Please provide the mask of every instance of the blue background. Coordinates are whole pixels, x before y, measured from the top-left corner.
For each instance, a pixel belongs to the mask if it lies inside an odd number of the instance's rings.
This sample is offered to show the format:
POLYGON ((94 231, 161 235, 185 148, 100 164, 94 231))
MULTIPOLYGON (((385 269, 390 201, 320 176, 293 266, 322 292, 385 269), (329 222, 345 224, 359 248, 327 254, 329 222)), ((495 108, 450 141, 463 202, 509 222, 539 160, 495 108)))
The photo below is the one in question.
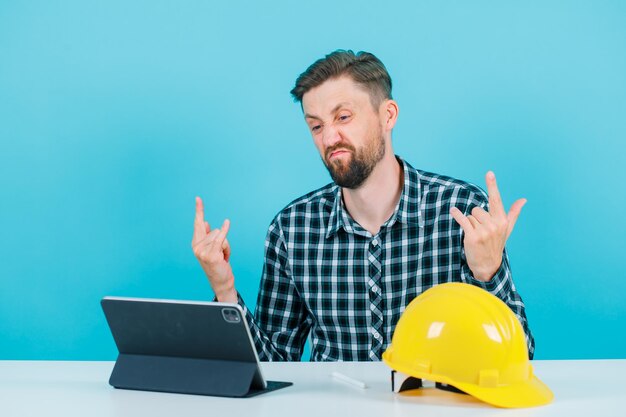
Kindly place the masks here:
POLYGON ((288 94, 298 74, 318 58, 337 48, 372 51, 385 63, 393 79, 401 114, 394 134, 395 151, 417 167, 457 177, 484 186, 484 172, 494 169, 507 206, 521 196, 529 200, 508 243, 515 283, 524 298, 537 343, 536 358, 626 358, 626 289, 624 269, 626 151, 626 3, 618 1, 554 2, 420 1, 377 2, 349 1, 284 2, 200 1, 43 1, 15 2, 2 0, 0 12, 0 359, 115 359, 116 351, 98 302, 103 295, 115 295, 210 300, 213 294, 190 248, 196 194, 205 198, 207 219, 217 227, 226 216, 231 219, 232 262, 239 290, 253 307, 262 266, 265 231, 274 214, 293 199, 330 181, 302 119, 301 111, 288 94))

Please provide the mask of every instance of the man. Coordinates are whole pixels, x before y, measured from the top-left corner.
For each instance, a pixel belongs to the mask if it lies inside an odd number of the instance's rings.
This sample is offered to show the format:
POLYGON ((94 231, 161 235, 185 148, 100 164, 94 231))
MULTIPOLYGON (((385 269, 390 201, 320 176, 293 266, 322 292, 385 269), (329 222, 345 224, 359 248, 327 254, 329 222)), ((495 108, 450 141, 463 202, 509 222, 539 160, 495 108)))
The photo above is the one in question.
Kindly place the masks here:
POLYGON ((378 360, 390 342, 395 325, 408 303, 425 290, 440 283, 455 281, 471 283, 499 296, 515 313, 524 328, 531 359, 534 351, 534 341, 528 326, 524 305, 513 283, 505 246, 525 200, 515 201, 508 214, 503 207, 493 172, 486 174, 488 196, 478 187, 455 179, 415 169, 393 153, 391 134, 398 116, 398 105, 391 97, 391 80, 383 64, 371 53, 338 50, 317 61, 299 76, 291 93, 301 104, 305 119, 322 159, 334 182, 293 201, 276 216, 270 225, 266 240, 264 268, 254 318, 235 289, 235 280, 229 263, 230 247, 226 238, 230 226, 227 219, 220 229, 213 229, 204 221, 202 200, 196 197, 196 215, 192 247, 219 301, 238 303, 243 307, 259 356, 263 360, 300 360, 307 335, 311 332, 311 360, 378 360))

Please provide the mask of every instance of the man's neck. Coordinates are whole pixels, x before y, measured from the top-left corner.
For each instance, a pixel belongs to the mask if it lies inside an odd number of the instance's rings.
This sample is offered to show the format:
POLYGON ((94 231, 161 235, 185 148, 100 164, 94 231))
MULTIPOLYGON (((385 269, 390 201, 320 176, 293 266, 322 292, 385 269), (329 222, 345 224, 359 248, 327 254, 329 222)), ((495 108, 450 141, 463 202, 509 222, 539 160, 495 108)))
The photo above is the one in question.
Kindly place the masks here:
POLYGON ((392 215, 400 198, 403 186, 403 170, 392 151, 387 150, 384 157, 376 166, 363 185, 357 189, 342 189, 344 204, 353 219, 373 235, 377 234, 381 227, 392 215))

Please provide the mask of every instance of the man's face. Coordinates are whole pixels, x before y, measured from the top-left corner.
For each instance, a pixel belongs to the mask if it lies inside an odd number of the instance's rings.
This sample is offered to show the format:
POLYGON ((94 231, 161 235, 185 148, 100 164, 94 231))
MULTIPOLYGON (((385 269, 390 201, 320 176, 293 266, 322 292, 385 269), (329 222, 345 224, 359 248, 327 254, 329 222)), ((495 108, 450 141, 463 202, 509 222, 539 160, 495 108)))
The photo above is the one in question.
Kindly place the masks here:
POLYGON ((369 93, 347 76, 329 80, 304 94, 302 102, 306 121, 323 161, 335 183, 342 187, 356 189, 362 185, 385 154, 385 141, 378 109, 373 108, 369 93))

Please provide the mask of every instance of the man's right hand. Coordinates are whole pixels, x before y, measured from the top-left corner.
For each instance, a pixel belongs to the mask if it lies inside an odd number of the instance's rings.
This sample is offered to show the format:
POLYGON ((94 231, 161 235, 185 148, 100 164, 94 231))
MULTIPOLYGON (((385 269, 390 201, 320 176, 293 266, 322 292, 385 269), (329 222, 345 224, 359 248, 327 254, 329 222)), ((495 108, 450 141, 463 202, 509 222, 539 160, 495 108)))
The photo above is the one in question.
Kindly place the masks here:
POLYGON ((230 254, 230 246, 226 238, 231 223, 226 219, 223 224, 221 229, 215 229, 211 230, 209 223, 204 220, 204 210, 203 203, 200 197, 196 197, 196 213, 194 225, 194 232, 191 245, 194 253, 204 271, 219 302, 226 302, 237 303, 237 293, 234 287, 234 276, 229 262, 230 254))

